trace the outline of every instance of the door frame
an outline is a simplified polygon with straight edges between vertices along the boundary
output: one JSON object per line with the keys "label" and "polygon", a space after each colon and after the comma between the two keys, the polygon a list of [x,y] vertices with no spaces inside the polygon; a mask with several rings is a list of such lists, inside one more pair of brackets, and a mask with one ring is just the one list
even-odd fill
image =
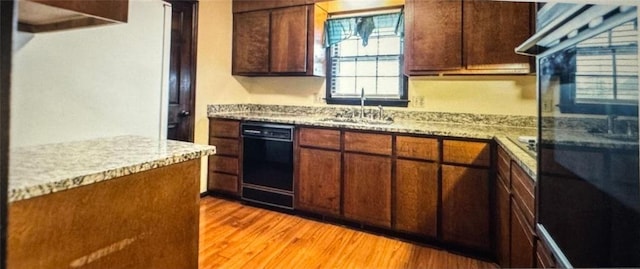
{"label": "door frame", "polygon": [[188,137],[188,142],[194,142],[195,132],[195,115],[196,91],[197,63],[198,23],[199,4],[198,0],[167,0],[172,6],[176,4],[185,5],[189,4],[192,5],[191,9],[192,13],[191,28],[191,36],[192,36],[190,49],[191,52],[189,56],[191,65],[191,74],[190,81],[191,89],[190,94],[189,111],[191,111],[191,116],[188,117],[187,124],[189,127],[190,133]]}
{"label": "door frame", "polygon": [[0,268],[6,268],[7,235],[8,215],[8,174],[9,162],[10,106],[11,77],[12,49],[12,41],[15,30],[16,22],[16,6],[14,0],[0,1]]}

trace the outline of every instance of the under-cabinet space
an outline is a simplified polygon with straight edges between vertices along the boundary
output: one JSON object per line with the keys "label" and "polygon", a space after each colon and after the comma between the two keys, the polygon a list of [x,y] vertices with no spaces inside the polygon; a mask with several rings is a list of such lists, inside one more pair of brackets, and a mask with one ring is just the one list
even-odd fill
{"label": "under-cabinet space", "polygon": [[126,23],[128,19],[128,10],[129,4],[128,0],[99,0],[71,1],[49,0],[20,0],[18,7],[18,30],[34,33],[56,31],[84,27],[115,23]]}

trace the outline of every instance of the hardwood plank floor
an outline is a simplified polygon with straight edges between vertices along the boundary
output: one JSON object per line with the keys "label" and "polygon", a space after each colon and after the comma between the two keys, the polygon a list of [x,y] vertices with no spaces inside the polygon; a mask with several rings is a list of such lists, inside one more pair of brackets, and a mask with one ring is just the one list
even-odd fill
{"label": "hardwood plank floor", "polygon": [[370,234],[339,226],[306,219],[290,215],[244,205],[234,202],[212,197],[204,197],[200,203],[200,241],[199,268],[206,268],[497,268],[494,264],[382,236]]}

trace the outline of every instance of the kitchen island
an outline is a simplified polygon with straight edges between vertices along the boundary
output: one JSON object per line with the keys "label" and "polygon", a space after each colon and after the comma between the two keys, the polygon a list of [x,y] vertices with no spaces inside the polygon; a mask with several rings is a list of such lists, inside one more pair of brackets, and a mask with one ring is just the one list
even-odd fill
{"label": "kitchen island", "polygon": [[175,141],[161,141],[135,136],[120,136],[92,140],[42,145],[12,149],[10,154],[8,248],[7,268],[196,268],[198,251],[198,221],[200,158],[215,153],[215,147]]}

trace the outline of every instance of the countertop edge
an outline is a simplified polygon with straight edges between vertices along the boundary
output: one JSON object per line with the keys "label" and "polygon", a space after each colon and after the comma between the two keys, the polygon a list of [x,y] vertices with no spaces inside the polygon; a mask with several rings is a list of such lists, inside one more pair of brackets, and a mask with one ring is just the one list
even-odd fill
{"label": "countertop edge", "polygon": [[182,152],[175,155],[136,163],[116,168],[112,168],[73,177],[53,180],[47,183],[41,183],[29,186],[10,189],[8,195],[8,202],[10,203],[29,199],[50,194],[105,181],[133,174],[192,160],[216,154],[216,147],[209,145],[196,145],[200,148],[195,148],[191,151],[187,152]]}

